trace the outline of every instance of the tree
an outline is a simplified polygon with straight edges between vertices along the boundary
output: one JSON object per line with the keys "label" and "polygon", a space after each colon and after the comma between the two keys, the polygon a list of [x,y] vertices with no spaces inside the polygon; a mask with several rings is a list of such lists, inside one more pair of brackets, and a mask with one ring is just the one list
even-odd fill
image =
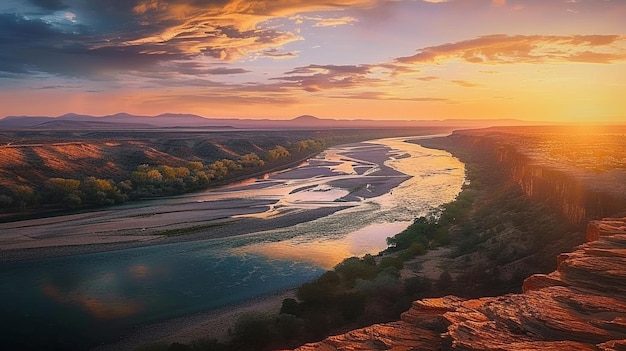
{"label": "tree", "polygon": [[81,190],[81,181],[76,179],[52,178],[44,182],[44,194],[43,201],[48,203],[59,204],[69,208],[74,208],[81,205],[84,194]]}
{"label": "tree", "polygon": [[27,206],[35,205],[37,202],[37,198],[34,191],[31,187],[23,185],[19,185],[13,189],[15,203],[19,206],[21,211],[25,210]]}
{"label": "tree", "polygon": [[341,276],[348,287],[352,286],[357,278],[368,280],[372,279],[376,276],[377,270],[375,265],[368,264],[367,262],[357,257],[351,257],[338,264],[335,268],[335,272]]}
{"label": "tree", "polygon": [[0,196],[0,208],[8,207],[13,203],[13,199],[9,196],[2,194]]}
{"label": "tree", "polygon": [[204,166],[202,162],[196,161],[192,161],[194,162],[188,162],[187,165],[186,165],[190,172],[193,172],[191,173],[202,171],[204,168]]}
{"label": "tree", "polygon": [[275,161],[280,158],[287,157],[291,156],[291,155],[287,149],[282,146],[277,146],[277,147],[268,151],[267,159],[271,162]]}
{"label": "tree", "polygon": [[338,274],[334,271],[328,271],[312,282],[306,283],[300,286],[296,294],[299,299],[305,303],[310,302],[315,303],[328,301],[332,299],[339,287],[341,280]]}
{"label": "tree", "polygon": [[110,205],[117,202],[125,201],[126,198],[117,187],[113,180],[108,180],[91,177],[87,177],[83,183],[83,187],[84,199],[86,203],[98,205]]}
{"label": "tree", "polygon": [[288,298],[283,300],[280,311],[280,314],[288,314],[292,315],[297,316],[300,314],[300,309],[299,304],[295,299],[291,298]]}
{"label": "tree", "polygon": [[255,167],[259,167],[264,165],[264,161],[259,158],[255,153],[250,153],[245,155],[244,155],[239,158],[239,163],[240,163],[242,167],[246,168]]}

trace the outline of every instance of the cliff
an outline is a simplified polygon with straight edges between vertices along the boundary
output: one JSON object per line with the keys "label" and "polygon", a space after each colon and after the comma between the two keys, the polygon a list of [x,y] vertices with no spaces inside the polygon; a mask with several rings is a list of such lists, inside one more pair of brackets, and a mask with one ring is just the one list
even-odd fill
{"label": "cliff", "polygon": [[588,225],[588,238],[592,240],[576,248],[572,253],[559,255],[557,270],[547,275],[534,275],[526,279],[523,286],[523,293],[467,300],[452,296],[415,301],[410,309],[401,315],[401,321],[375,325],[328,338],[320,342],[304,345],[298,351],[325,350],[521,350],[624,350],[626,346],[626,218],[608,218],[601,221],[591,221]]}
{"label": "cliff", "polygon": [[503,166],[509,170],[513,179],[521,188],[528,197],[558,208],[571,224],[582,225],[591,219],[607,217],[624,210],[626,206],[626,140],[623,136],[624,127],[617,127],[576,130],[559,127],[533,127],[497,128],[457,131],[450,138],[480,152],[492,152]]}

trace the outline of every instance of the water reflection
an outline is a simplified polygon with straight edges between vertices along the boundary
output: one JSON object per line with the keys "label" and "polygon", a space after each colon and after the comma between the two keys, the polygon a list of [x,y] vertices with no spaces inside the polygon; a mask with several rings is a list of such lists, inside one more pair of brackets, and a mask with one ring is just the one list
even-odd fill
{"label": "water reflection", "polygon": [[112,294],[108,296],[101,296],[93,295],[88,291],[82,291],[80,290],[65,292],[58,287],[51,284],[44,284],[42,287],[43,294],[59,304],[68,305],[74,305],[83,309],[89,314],[95,318],[103,321],[116,319],[135,315],[143,309],[142,303],[138,302],[132,302],[120,295]]}
{"label": "water reflection", "polygon": [[394,223],[383,223],[373,224],[350,233],[344,237],[323,238],[318,236],[305,238],[299,237],[283,241],[259,243],[235,249],[234,253],[241,252],[260,254],[270,259],[281,260],[311,262],[325,269],[329,270],[349,256],[362,256],[368,253],[376,253],[386,248],[386,238],[394,235],[407,227],[410,222],[396,222]]}

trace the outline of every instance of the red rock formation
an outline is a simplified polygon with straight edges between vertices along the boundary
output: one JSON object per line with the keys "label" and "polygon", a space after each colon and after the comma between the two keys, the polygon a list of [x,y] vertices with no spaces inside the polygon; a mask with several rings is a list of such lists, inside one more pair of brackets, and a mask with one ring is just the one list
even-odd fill
{"label": "red rock formation", "polygon": [[523,293],[467,300],[452,296],[415,301],[411,309],[402,314],[401,321],[371,326],[300,347],[298,351],[373,350],[551,350],[557,351],[576,350],[626,350],[626,218],[589,222],[588,238],[596,239],[580,246],[573,252],[560,256],[557,270],[547,275],[533,275],[524,282]]}

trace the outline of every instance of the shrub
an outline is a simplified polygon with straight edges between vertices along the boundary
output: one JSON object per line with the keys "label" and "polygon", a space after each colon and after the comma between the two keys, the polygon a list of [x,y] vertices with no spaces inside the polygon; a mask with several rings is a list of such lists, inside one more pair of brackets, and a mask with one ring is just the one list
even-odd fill
{"label": "shrub", "polygon": [[343,280],[347,287],[352,287],[356,279],[362,279],[371,280],[376,276],[377,270],[375,265],[372,265],[361,259],[357,257],[352,257],[347,259],[335,266],[335,271]]}
{"label": "shrub", "polygon": [[272,327],[273,319],[271,316],[266,314],[253,312],[244,314],[239,318],[234,327],[234,340],[238,343],[251,346],[259,347],[263,347],[269,344],[275,337],[275,332]]}
{"label": "shrub", "polygon": [[281,315],[286,314],[297,316],[301,315],[300,314],[300,308],[299,304],[295,299],[291,298],[288,298],[283,300],[280,312]]}

